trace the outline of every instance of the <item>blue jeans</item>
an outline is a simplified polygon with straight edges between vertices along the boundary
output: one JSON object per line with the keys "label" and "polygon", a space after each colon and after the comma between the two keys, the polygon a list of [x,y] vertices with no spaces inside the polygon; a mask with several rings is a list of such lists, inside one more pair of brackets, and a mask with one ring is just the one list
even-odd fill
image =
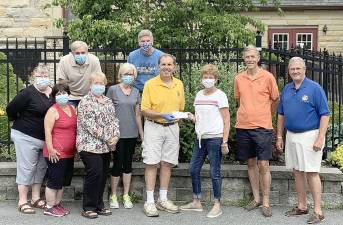
{"label": "blue jeans", "polygon": [[201,187],[200,172],[207,155],[209,159],[210,165],[210,171],[212,182],[213,191],[215,200],[219,201],[221,197],[221,187],[222,183],[221,174],[221,157],[222,155],[221,150],[222,138],[211,138],[207,139],[201,139],[201,149],[199,146],[199,140],[196,140],[193,150],[192,157],[190,164],[190,174],[192,179],[193,197],[196,198],[201,198]]}

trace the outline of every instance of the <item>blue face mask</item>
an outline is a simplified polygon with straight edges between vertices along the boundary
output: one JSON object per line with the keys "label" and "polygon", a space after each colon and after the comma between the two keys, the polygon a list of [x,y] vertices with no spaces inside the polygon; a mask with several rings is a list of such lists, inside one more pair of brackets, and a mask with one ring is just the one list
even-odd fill
{"label": "blue face mask", "polygon": [[80,65],[83,65],[86,61],[87,57],[86,54],[81,54],[77,55],[74,55],[75,62]]}
{"label": "blue face mask", "polygon": [[61,95],[57,95],[55,98],[57,104],[62,105],[66,105],[68,103],[69,99],[68,94],[63,94]]}
{"label": "blue face mask", "polygon": [[122,75],[121,79],[122,83],[126,85],[130,85],[132,84],[134,80],[134,76],[128,75],[124,75],[126,74]]}
{"label": "blue face mask", "polygon": [[35,84],[39,90],[43,90],[47,88],[50,84],[50,79],[47,77],[36,77],[35,80]]}
{"label": "blue face mask", "polygon": [[152,43],[150,42],[146,42],[142,44],[141,43],[140,47],[142,51],[147,52],[151,49],[152,45]]}
{"label": "blue face mask", "polygon": [[105,91],[105,85],[95,84],[94,83],[91,87],[91,90],[94,95],[98,96],[102,95]]}

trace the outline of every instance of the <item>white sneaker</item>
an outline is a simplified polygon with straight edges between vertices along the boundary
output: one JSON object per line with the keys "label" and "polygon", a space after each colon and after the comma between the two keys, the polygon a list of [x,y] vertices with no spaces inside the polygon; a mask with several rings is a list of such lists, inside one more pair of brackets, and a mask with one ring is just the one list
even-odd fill
{"label": "white sneaker", "polygon": [[222,211],[221,208],[215,208],[213,207],[209,213],[208,213],[206,217],[209,218],[215,218],[221,215],[222,215]]}
{"label": "white sneaker", "polygon": [[119,207],[119,205],[118,200],[116,195],[110,195],[110,200],[109,198],[110,202],[110,208],[114,209],[118,209]]}
{"label": "white sneaker", "polygon": [[123,200],[124,208],[129,209],[133,208],[133,204],[129,195],[123,195]]}
{"label": "white sneaker", "polygon": [[165,211],[171,213],[178,213],[179,211],[179,207],[175,205],[172,201],[168,200],[163,201],[159,200],[158,200],[156,204],[156,208],[160,210]]}
{"label": "white sneaker", "polygon": [[158,211],[154,203],[149,203],[145,202],[143,210],[146,216],[151,217],[158,217],[159,215]]}

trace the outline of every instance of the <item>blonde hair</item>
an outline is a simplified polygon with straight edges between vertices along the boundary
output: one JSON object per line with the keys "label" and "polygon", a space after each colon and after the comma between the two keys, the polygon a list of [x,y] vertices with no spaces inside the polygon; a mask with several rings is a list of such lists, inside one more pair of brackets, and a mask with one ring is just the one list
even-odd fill
{"label": "blonde hair", "polygon": [[125,63],[121,65],[119,70],[118,73],[118,77],[121,78],[124,73],[125,75],[125,73],[133,71],[135,79],[137,76],[137,71],[136,67],[132,64],[128,63]]}
{"label": "blonde hair", "polygon": [[244,57],[246,52],[251,51],[255,51],[258,57],[259,55],[260,57],[260,52],[259,51],[256,47],[256,46],[249,44],[251,45],[248,45],[244,48],[243,53],[243,57]]}
{"label": "blonde hair", "polygon": [[206,74],[210,74],[214,76],[217,81],[219,76],[219,71],[217,67],[218,66],[216,66],[212,64],[207,64],[203,66],[200,71],[201,77],[202,77]]}
{"label": "blonde hair", "polygon": [[153,41],[153,35],[151,31],[146,29],[145,30],[141,30],[138,35],[138,40],[139,42],[141,38],[145,36],[149,36],[151,40],[152,43]]}
{"label": "blonde hair", "polygon": [[77,49],[81,47],[85,48],[87,52],[88,50],[88,46],[85,42],[81,41],[76,41],[72,42],[72,43],[70,47],[72,52],[73,52]]}
{"label": "blonde hair", "polygon": [[107,82],[107,79],[105,74],[101,72],[95,72],[91,74],[89,79],[89,83],[92,84],[96,78],[101,78],[106,86]]}

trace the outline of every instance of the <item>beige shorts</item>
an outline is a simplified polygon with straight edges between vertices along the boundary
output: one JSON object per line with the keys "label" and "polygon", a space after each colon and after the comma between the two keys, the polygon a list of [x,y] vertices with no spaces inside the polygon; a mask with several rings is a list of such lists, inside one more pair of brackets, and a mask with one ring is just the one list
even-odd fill
{"label": "beige shorts", "polygon": [[179,127],[177,123],[169,126],[165,126],[152,122],[148,120],[145,120],[144,129],[143,152],[142,150],[143,163],[150,165],[154,165],[159,163],[162,161],[167,162],[174,165],[178,165],[179,147]]}
{"label": "beige shorts", "polygon": [[288,131],[286,135],[285,152],[285,160],[287,169],[294,169],[299,171],[308,172],[319,172],[321,167],[321,162],[322,158],[323,150],[317,152],[313,150],[313,145],[318,135],[319,129],[305,132],[299,133],[295,133]]}

